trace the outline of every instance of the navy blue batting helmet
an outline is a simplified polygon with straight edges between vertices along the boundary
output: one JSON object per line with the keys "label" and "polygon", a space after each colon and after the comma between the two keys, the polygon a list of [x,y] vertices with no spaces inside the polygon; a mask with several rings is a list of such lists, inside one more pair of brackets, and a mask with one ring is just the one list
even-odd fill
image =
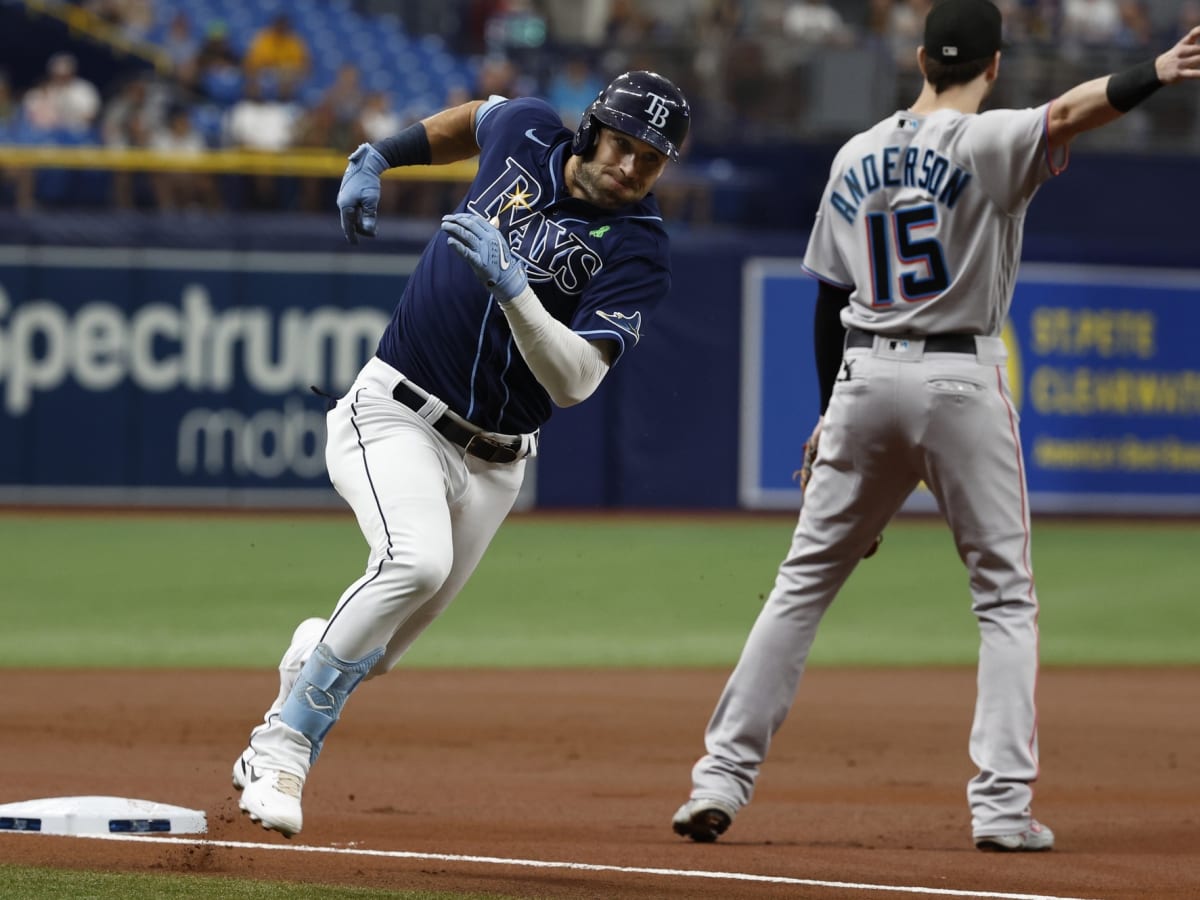
{"label": "navy blue batting helmet", "polygon": [[598,131],[597,123],[648,143],[673,160],[677,160],[680,148],[688,133],[690,122],[690,108],[682,92],[665,77],[649,71],[631,71],[617,77],[601,91],[583,115],[572,144],[572,152],[577,155],[586,154],[595,141]]}

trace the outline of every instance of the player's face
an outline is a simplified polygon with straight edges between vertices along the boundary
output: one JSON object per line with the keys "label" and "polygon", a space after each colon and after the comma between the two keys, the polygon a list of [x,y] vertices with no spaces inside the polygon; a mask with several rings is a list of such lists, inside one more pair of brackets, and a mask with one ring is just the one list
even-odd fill
{"label": "player's face", "polygon": [[616,208],[639,201],[649,192],[664,170],[668,157],[646,142],[607,128],[601,128],[591,157],[579,158],[570,187],[572,194],[602,208]]}

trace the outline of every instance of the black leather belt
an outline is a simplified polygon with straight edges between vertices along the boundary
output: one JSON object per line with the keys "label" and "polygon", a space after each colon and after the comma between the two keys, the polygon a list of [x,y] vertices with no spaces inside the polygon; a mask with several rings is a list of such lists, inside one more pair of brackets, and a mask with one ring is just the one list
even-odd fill
{"label": "black leather belt", "polygon": [[868,348],[873,346],[876,337],[881,337],[887,340],[902,341],[906,340],[923,341],[925,352],[941,352],[974,354],[976,350],[975,335],[960,333],[948,333],[928,335],[880,335],[854,328],[847,329],[846,348]]}
{"label": "black leather belt", "polygon": [[[489,463],[510,463],[522,458],[522,440],[518,437],[505,440],[496,435],[474,430],[456,421],[446,413],[429,423],[433,428],[453,443],[463,448],[468,453]],[[418,413],[427,400],[405,382],[400,382],[393,390],[393,398]]]}

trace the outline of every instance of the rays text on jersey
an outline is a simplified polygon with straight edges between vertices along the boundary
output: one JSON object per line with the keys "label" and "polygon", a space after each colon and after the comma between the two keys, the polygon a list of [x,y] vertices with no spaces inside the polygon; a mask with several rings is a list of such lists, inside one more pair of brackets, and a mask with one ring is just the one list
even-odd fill
{"label": "rays text on jersey", "polygon": [[603,266],[601,257],[577,235],[570,232],[567,227],[547,217],[537,206],[541,202],[543,189],[534,175],[510,157],[502,174],[467,204],[469,210],[485,218],[502,231],[513,253],[525,261],[528,280],[535,284],[553,281],[559,289],[568,294],[578,294]]}
{"label": "rays text on jersey", "polygon": [[917,188],[926,192],[930,197],[951,210],[972,178],[972,173],[930,148],[889,146],[876,153],[868,154],[842,175],[846,193],[831,191],[830,203],[848,222],[853,223],[864,199],[870,194],[882,188]]}

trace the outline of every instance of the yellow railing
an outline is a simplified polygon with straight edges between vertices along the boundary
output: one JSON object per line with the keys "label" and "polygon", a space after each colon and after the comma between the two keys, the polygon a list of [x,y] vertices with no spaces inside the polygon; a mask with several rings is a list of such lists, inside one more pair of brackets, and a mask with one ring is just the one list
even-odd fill
{"label": "yellow railing", "polygon": [[[340,178],[346,169],[346,156],[326,151],[298,150],[276,153],[239,150],[212,150],[195,154],[170,153],[144,149],[126,149],[99,147],[0,145],[0,168],[19,169],[81,169],[86,170],[200,172],[222,174],[329,177]],[[404,167],[387,171],[384,177],[418,181],[469,182],[476,174],[477,164],[472,160],[448,165]]]}

